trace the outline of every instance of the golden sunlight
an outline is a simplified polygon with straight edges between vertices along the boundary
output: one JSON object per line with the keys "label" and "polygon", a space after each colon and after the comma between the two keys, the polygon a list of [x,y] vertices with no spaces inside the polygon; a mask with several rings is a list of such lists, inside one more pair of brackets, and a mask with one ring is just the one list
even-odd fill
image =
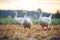
{"label": "golden sunlight", "polygon": [[39,8],[41,8],[44,12],[48,12],[55,13],[57,9],[60,9],[60,0],[0,0],[0,10],[26,10],[33,11],[31,10],[35,11]]}

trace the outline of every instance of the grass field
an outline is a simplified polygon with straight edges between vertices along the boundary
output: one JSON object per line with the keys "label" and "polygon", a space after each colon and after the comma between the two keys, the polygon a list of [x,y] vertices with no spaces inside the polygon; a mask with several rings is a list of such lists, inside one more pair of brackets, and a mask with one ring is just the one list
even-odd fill
{"label": "grass field", "polygon": [[[0,24],[16,24],[16,21],[15,23],[14,18],[0,18]],[[60,19],[52,19],[52,24],[57,25],[58,24],[59,26],[60,22]],[[36,18],[32,18],[33,25],[34,24],[38,24],[38,19]]]}
{"label": "grass field", "polygon": [[[14,25],[16,24],[13,18],[0,18],[0,40],[4,40],[2,39],[7,40],[53,40],[55,36],[56,38],[57,36],[57,39],[60,38],[60,19],[52,19],[52,24],[54,25],[50,25],[48,29],[50,30],[43,30],[42,31],[42,27],[38,24],[38,19],[32,18],[32,22],[37,25],[32,25],[30,29],[22,27],[19,26],[21,25]],[[48,33],[46,32],[48,31]],[[2,24],[2,25],[1,26],[1,24]],[[60,40],[60,39],[59,39],[59,40]]]}
{"label": "grass field", "polygon": [[[56,37],[60,37],[60,25],[53,25],[49,26],[51,27],[51,31],[50,29],[47,34],[47,30],[44,31],[42,30],[40,25],[35,25],[31,26],[31,28],[30,29],[22,27],[21,27],[18,25],[0,25],[0,40],[4,39],[7,40],[52,40],[52,38]],[[60,40],[60,39],[59,38],[59,40]]]}

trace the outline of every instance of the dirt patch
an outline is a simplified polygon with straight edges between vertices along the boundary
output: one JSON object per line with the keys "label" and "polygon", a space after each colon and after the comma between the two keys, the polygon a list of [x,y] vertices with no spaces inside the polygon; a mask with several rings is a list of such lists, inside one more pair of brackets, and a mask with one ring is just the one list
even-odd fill
{"label": "dirt patch", "polygon": [[[36,40],[49,40],[53,37],[57,37],[56,36],[60,37],[60,25],[52,25],[50,26],[51,30],[46,30],[45,31],[41,29],[43,28],[39,25],[35,25],[30,28],[31,29],[28,28],[20,27],[20,25],[0,25],[0,39],[1,39],[5,36],[9,37],[9,39],[14,40],[18,40],[16,39],[21,40],[33,40],[31,39]],[[48,33],[46,32],[48,31]]]}

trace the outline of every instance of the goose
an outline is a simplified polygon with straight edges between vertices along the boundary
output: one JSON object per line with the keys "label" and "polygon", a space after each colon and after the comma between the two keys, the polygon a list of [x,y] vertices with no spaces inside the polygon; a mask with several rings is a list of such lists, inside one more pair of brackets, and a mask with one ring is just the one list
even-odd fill
{"label": "goose", "polygon": [[42,14],[43,14],[41,9],[40,8],[37,10],[40,14],[39,20],[39,24],[43,27],[42,28],[43,31],[46,26],[47,29],[48,31],[48,28],[51,23],[52,14],[48,17],[44,16],[43,18]]}
{"label": "goose", "polygon": [[17,24],[22,25],[23,25],[24,19],[23,17],[18,17],[18,15],[17,11],[14,11],[15,15],[16,14],[14,19]]}
{"label": "goose", "polygon": [[32,21],[28,16],[27,18],[27,13],[24,9],[23,11],[24,16],[24,20],[23,24],[24,28],[29,28],[33,25]]}

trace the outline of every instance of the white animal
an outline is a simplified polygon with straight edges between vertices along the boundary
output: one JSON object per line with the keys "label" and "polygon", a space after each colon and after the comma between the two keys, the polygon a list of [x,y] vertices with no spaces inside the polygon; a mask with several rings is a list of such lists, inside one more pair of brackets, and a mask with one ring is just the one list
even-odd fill
{"label": "white animal", "polygon": [[43,17],[42,14],[43,14],[41,10],[42,9],[38,9],[38,10],[40,13],[39,22],[42,27],[43,30],[45,26],[46,27],[47,27],[48,30],[48,26],[52,23],[51,22],[52,15],[51,15],[48,17]]}
{"label": "white animal", "polygon": [[14,11],[15,15],[16,14],[14,19],[16,23],[21,24],[19,25],[23,25],[24,19],[23,17],[18,17],[18,15],[17,11]]}
{"label": "white animal", "polygon": [[24,23],[23,24],[24,28],[30,28],[31,26],[32,25],[33,25],[32,21],[28,16],[27,18],[27,14],[26,11],[23,11],[24,17]]}

